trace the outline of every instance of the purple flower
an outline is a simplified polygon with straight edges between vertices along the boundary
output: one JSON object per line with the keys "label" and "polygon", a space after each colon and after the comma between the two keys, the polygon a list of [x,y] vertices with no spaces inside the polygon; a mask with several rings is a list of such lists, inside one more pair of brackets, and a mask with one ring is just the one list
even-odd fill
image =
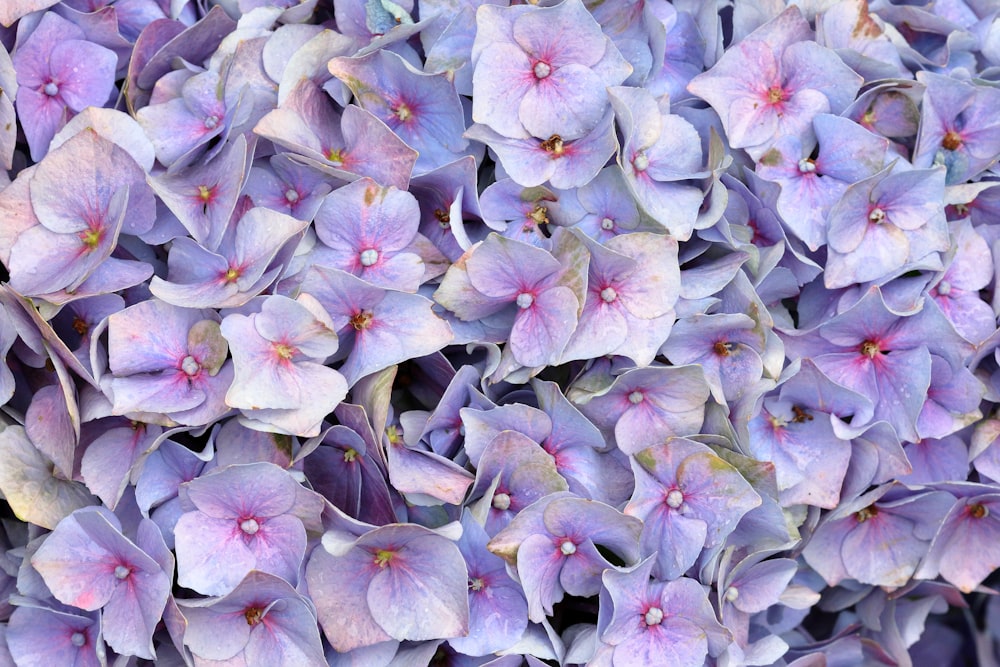
{"label": "purple flower", "polygon": [[840,113],[852,102],[862,80],[832,51],[810,41],[812,34],[808,24],[797,7],[790,7],[781,14],[726,51],[711,70],[694,78],[688,85],[688,90],[707,101],[719,114],[731,145],[736,148],[744,148],[754,157],[760,157],[780,136],[810,137],[812,121],[820,113]]}
{"label": "purple flower", "polygon": [[295,300],[273,294],[262,303],[260,312],[246,316],[238,314],[228,315],[221,325],[221,333],[229,341],[234,367],[233,383],[226,394],[226,405],[241,409],[247,422],[254,427],[295,435],[312,436],[319,434],[322,421],[347,394],[347,385],[343,376],[335,370],[323,365],[326,358],[334,354],[338,347],[338,340],[329,316],[315,299],[305,294]]}
{"label": "purple flower", "polygon": [[425,266],[421,258],[411,247],[417,236],[420,219],[419,205],[412,194],[392,187],[382,187],[370,178],[365,177],[334,191],[325,198],[315,217],[315,231],[323,245],[317,245],[310,256],[311,263],[342,270],[375,285],[415,293],[423,279]]}
{"label": "purple flower", "polygon": [[[89,611],[101,609],[104,639],[119,653],[155,659],[152,635],[167,602],[172,578],[172,558],[168,557],[170,566],[167,570],[144,550],[122,535],[118,519],[104,508],[85,508],[74,513],[59,523],[31,558],[32,566],[39,572],[54,596],[62,602]],[[157,529],[150,521],[140,525],[138,541],[159,541],[160,550],[167,552]]]}
{"label": "purple flower", "polygon": [[894,490],[893,485],[883,485],[835,509],[816,530],[802,552],[805,561],[832,586],[848,578],[872,585],[897,588],[907,583],[926,554],[932,538],[942,519],[955,502],[950,494],[938,491],[904,494],[901,488],[884,500],[885,496]]}
{"label": "purple flower", "polygon": [[106,664],[104,644],[101,633],[101,625],[95,616],[82,616],[39,606],[22,606],[15,608],[9,619],[6,635],[7,649],[15,664],[27,667],[48,667],[52,665],[71,665],[75,667],[102,667]]}
{"label": "purple flower", "polygon": [[227,363],[228,346],[220,331],[216,313],[212,311],[181,308],[152,298],[109,316],[109,365],[112,376],[106,381],[113,405],[113,414],[164,413],[167,424],[188,423],[195,425],[210,423],[228,411],[223,398],[233,378],[232,362]]}
{"label": "purple flower", "polygon": [[829,253],[823,282],[829,289],[877,280],[890,274],[908,263],[926,258],[928,254],[946,250],[949,244],[948,231],[943,210],[945,175],[942,169],[901,171],[894,173],[891,166],[878,173],[851,185],[830,211],[828,219],[828,233]]}
{"label": "purple flower", "polygon": [[286,581],[269,573],[253,570],[232,591],[221,598],[179,601],[182,613],[187,622],[183,632],[183,642],[196,657],[196,664],[207,664],[217,661],[233,667],[251,667],[255,665],[295,664],[304,667],[321,667],[326,665],[313,606]]}
{"label": "purple flower", "polygon": [[[536,367],[556,362],[575,328],[579,301],[573,290],[562,283],[565,271],[563,264],[549,253],[538,248],[493,234],[449,269],[434,299],[464,320],[474,320],[506,309],[513,312],[509,346],[514,360],[523,366]],[[476,295],[470,299],[466,294]]]}
{"label": "purple flower", "polygon": [[73,115],[90,106],[102,107],[110,98],[114,85],[117,56],[110,50],[86,40],[83,30],[54,13],[46,12],[35,29],[19,47],[11,58],[17,73],[18,90],[16,108],[27,138],[33,160],[40,161],[48,151],[51,140]]}
{"label": "purple flower", "polygon": [[716,656],[722,653],[732,640],[730,632],[718,623],[704,588],[693,579],[682,578],[667,582],[649,580],[655,560],[651,557],[629,569],[606,569],[602,577],[601,604],[598,622],[599,641],[614,648],[609,665],[640,665],[667,664],[678,667],[698,667],[704,664],[709,655]]}
{"label": "purple flower", "polygon": [[185,486],[190,509],[178,521],[175,532],[179,584],[207,595],[222,595],[231,592],[251,570],[259,570],[279,576],[288,582],[296,582],[306,548],[306,530],[303,519],[315,525],[322,509],[322,499],[298,484],[287,472],[269,462],[230,466],[192,480]]}
{"label": "purple flower", "polygon": [[333,530],[324,535],[324,545],[314,551],[306,568],[306,579],[325,635],[334,649],[341,653],[387,641],[438,639],[466,635],[469,626],[468,573],[462,554],[449,536],[458,536],[454,524],[434,531],[415,524],[391,524],[376,528],[352,522],[351,531]]}
{"label": "purple flower", "polygon": [[450,326],[431,310],[432,302],[421,296],[377,287],[338,269],[314,266],[309,270],[302,284],[302,291],[315,297],[329,313],[340,340],[340,351],[348,356],[340,370],[351,386],[363,377],[409,359],[433,353],[451,342],[453,335]]}
{"label": "purple flower", "polygon": [[539,8],[529,7],[499,8],[487,4],[477,12],[478,29],[473,47],[473,119],[488,126],[501,135],[515,139],[531,135],[544,140],[557,134],[563,141],[575,140],[590,132],[605,115],[608,105],[606,88],[623,82],[632,70],[580,0],[567,0],[553,7]]}
{"label": "purple flower", "polygon": [[360,106],[371,112],[389,127],[409,146],[418,152],[415,168],[423,173],[455,160],[468,144],[461,136],[465,126],[463,110],[453,83],[444,76],[420,72],[398,55],[389,50],[378,50],[365,56],[350,58],[334,58],[328,64],[330,71],[350,88]]}
{"label": "purple flower", "polygon": [[969,485],[962,489],[962,495],[942,518],[938,519],[939,524],[928,554],[916,574],[917,578],[932,578],[939,575],[965,593],[971,592],[983,582],[988,575],[1000,566],[1000,540],[1000,525],[996,519],[1000,514],[1000,498],[992,486]]}
{"label": "purple flower", "polygon": [[671,438],[666,442],[637,452],[631,460],[636,480],[636,488],[624,512],[642,521],[641,547],[645,556],[656,554],[654,573],[659,579],[675,579],[685,573],[695,562],[703,549],[720,546],[747,512],[761,504],[761,499],[737,470],[699,443],[681,438]]}
{"label": "purple flower", "polygon": [[598,545],[631,565],[639,558],[638,539],[641,523],[600,502],[578,498],[566,491],[545,496],[521,511],[506,528],[493,537],[488,544],[489,550],[515,566],[528,601],[528,617],[536,623],[553,614],[553,604],[562,600],[564,595],[592,596],[600,592],[600,573],[613,566],[598,549]]}
{"label": "purple flower", "polygon": [[701,427],[710,390],[700,366],[682,366],[678,367],[652,367],[627,371],[615,379],[612,385],[579,407],[580,411],[604,431],[612,431],[619,448],[626,454],[633,454],[670,436],[697,433]]}

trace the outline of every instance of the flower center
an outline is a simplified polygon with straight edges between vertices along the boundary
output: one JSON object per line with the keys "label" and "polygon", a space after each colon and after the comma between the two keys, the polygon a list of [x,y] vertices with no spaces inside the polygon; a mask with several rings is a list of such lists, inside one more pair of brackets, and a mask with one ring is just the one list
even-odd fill
{"label": "flower center", "polygon": [[245,609],[244,616],[248,625],[253,626],[261,622],[263,615],[263,610],[260,608],[255,606]]}
{"label": "flower center", "polygon": [[953,130],[949,130],[942,139],[942,147],[950,151],[956,150],[962,146],[963,140],[960,134]]}
{"label": "flower center", "polygon": [[785,91],[779,86],[773,86],[768,89],[767,94],[768,103],[774,105],[784,102],[787,99]]}
{"label": "flower center", "polygon": [[363,266],[368,267],[372,266],[377,263],[379,256],[377,250],[370,248],[363,250],[360,254],[360,262]]}
{"label": "flower center", "polygon": [[714,344],[713,347],[715,354],[725,357],[730,356],[733,350],[733,344],[729,342],[725,341],[719,341]]}
{"label": "flower center", "polygon": [[551,153],[555,157],[560,157],[564,152],[564,143],[561,137],[554,133],[550,138],[544,141],[540,144],[541,148],[547,152]]}
{"label": "flower center", "polygon": [[649,160],[647,156],[644,152],[640,152],[632,159],[632,164],[636,172],[644,172],[648,168],[649,164]]}
{"label": "flower center", "polygon": [[76,647],[81,647],[85,645],[86,641],[86,636],[81,632],[74,632],[71,636],[71,643]]}
{"label": "flower center", "polygon": [[358,331],[366,329],[370,327],[372,323],[373,315],[371,311],[363,310],[365,311],[360,311],[352,316],[349,323]]}
{"label": "flower center", "polygon": [[644,620],[647,626],[652,626],[659,625],[664,620],[664,613],[660,607],[652,607],[644,614]]}
{"label": "flower center", "polygon": [[242,520],[240,523],[240,528],[246,535],[254,535],[260,530],[260,526],[257,520],[253,517]]}
{"label": "flower center", "polygon": [[968,512],[970,516],[976,519],[981,519],[985,518],[989,516],[989,509],[984,505],[977,503],[969,506]]}
{"label": "flower center", "polygon": [[72,327],[76,333],[81,336],[85,336],[89,331],[89,324],[78,316],[73,319]]}
{"label": "flower center", "polygon": [[354,448],[348,448],[344,453],[343,457],[345,462],[349,463],[353,463],[357,459],[358,453]]}
{"label": "flower center", "polygon": [[724,599],[731,603],[734,602],[738,599],[739,595],[739,591],[735,586],[731,586],[726,589],[724,595]]}
{"label": "flower center", "polygon": [[188,355],[181,361],[181,369],[186,375],[191,376],[197,375],[201,368],[199,362],[192,356]]}
{"label": "flower center", "polygon": [[560,548],[560,552],[565,556],[570,556],[576,553],[577,549],[575,544],[571,541],[567,539],[561,543]]}
{"label": "flower center", "polygon": [[680,508],[684,501],[684,497],[683,492],[678,489],[671,489],[667,494],[665,501],[668,506],[673,509],[677,509]]}
{"label": "flower center", "polygon": [[551,74],[551,67],[549,64],[542,61],[535,62],[533,69],[533,73],[537,79],[543,79],[547,77]]}
{"label": "flower center", "polygon": [[402,121],[405,122],[412,117],[412,112],[410,108],[406,104],[401,102],[396,108],[394,112],[397,117]]}
{"label": "flower center", "polygon": [[294,188],[289,188],[284,194],[285,199],[288,203],[293,204],[299,200],[300,196],[298,192]]}
{"label": "flower center", "polygon": [[331,148],[327,153],[326,157],[330,162],[334,163],[338,166],[343,163],[343,155],[341,149],[337,149]]}
{"label": "flower center", "polygon": [[375,563],[379,568],[383,568],[387,567],[394,555],[392,551],[386,550],[378,550],[375,555]]}
{"label": "flower center", "polygon": [[798,406],[793,406],[792,410],[795,416],[792,421],[796,423],[802,423],[810,421],[814,419],[812,415],[802,408]]}
{"label": "flower center", "polygon": [[601,228],[606,231],[610,231],[614,229],[615,221],[610,218],[606,217],[602,219],[600,224]]}
{"label": "flower center", "polygon": [[945,296],[949,295],[951,291],[951,287],[950,282],[943,280],[937,285],[937,291],[939,295]]}
{"label": "flower center", "polygon": [[230,284],[236,282],[240,275],[240,270],[234,267],[228,268],[223,277],[225,283]]}
{"label": "flower center", "polygon": [[814,160],[805,158],[799,161],[798,166],[800,172],[805,173],[812,173],[816,171],[816,165]]}
{"label": "flower center", "polygon": [[493,496],[492,505],[496,510],[505,511],[510,509],[511,499],[508,493],[498,493]]}
{"label": "flower center", "polygon": [[90,250],[95,250],[100,243],[102,234],[100,229],[88,229],[80,232],[79,237],[84,246],[85,246]]}
{"label": "flower center", "polygon": [[438,208],[440,209],[435,209],[434,214],[439,222],[439,226],[443,229],[450,229],[450,214],[448,211]]}
{"label": "flower center", "polygon": [[532,306],[534,302],[534,298],[533,295],[527,292],[523,292],[517,295],[516,302],[519,308],[526,309]]}
{"label": "flower center", "polygon": [[862,523],[875,517],[878,513],[878,510],[873,504],[856,512],[855,517],[858,523]]}
{"label": "flower center", "polygon": [[209,130],[217,128],[220,118],[216,115],[211,115],[204,120],[204,127]]}
{"label": "flower center", "polygon": [[869,213],[868,218],[871,223],[876,224],[882,223],[886,219],[886,214],[884,210],[876,206]]}
{"label": "flower center", "polygon": [[861,344],[860,349],[861,354],[873,358],[881,352],[879,345],[875,341],[867,340]]}
{"label": "flower center", "polygon": [[122,565],[118,565],[114,570],[114,575],[117,579],[122,580],[126,579],[131,573],[131,569],[126,566]]}
{"label": "flower center", "polygon": [[469,579],[468,584],[469,588],[474,591],[478,591],[482,590],[485,586],[483,579],[478,577]]}
{"label": "flower center", "polygon": [[637,390],[632,392],[628,395],[628,399],[632,404],[636,405],[640,403],[644,400],[644,394],[640,391]]}
{"label": "flower center", "polygon": [[603,289],[600,293],[601,299],[607,303],[610,303],[616,300],[618,295],[615,289],[611,287],[608,287]]}
{"label": "flower center", "polygon": [[289,360],[293,357],[295,350],[293,347],[283,343],[273,343],[273,348],[278,357],[284,360]]}
{"label": "flower center", "polygon": [[46,83],[43,89],[44,93],[49,96],[54,96],[59,93],[59,89],[58,85],[54,82],[50,82]]}

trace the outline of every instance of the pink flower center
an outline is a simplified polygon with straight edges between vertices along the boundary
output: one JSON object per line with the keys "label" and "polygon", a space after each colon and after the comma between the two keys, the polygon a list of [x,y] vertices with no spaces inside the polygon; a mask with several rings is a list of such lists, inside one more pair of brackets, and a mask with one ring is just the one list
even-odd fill
{"label": "pink flower center", "polygon": [[253,626],[261,622],[263,615],[263,610],[255,606],[247,608],[244,612],[244,616],[248,625]]}
{"label": "pink flower center", "polygon": [[83,647],[86,643],[86,636],[81,632],[74,632],[71,636],[70,640],[72,644],[76,647]]}
{"label": "pink flower center", "polygon": [[610,231],[614,229],[615,221],[608,217],[602,219],[600,224],[602,229],[606,231]]}
{"label": "pink flower center", "polygon": [[530,308],[534,304],[534,299],[533,295],[527,292],[523,292],[517,295],[516,302],[519,308],[524,309]]}
{"label": "pink flower center", "polygon": [[284,193],[284,197],[289,204],[297,203],[300,197],[298,192],[294,188],[290,188]]}
{"label": "pink flower center", "polygon": [[126,579],[130,575],[131,569],[126,566],[122,565],[117,565],[114,571],[114,575],[116,579],[122,580]]}
{"label": "pink flower center", "polygon": [[878,509],[873,505],[862,509],[855,513],[855,517],[858,523],[863,523],[877,516],[878,514]]}
{"label": "pink flower center", "polygon": [[505,511],[509,509],[511,504],[511,499],[508,493],[496,493],[493,498],[492,505],[496,510]]}
{"label": "pink flower center", "polygon": [[549,76],[552,70],[550,65],[543,61],[537,61],[533,67],[533,74],[538,79],[543,79]]}
{"label": "pink flower center", "polygon": [[684,497],[683,492],[678,489],[672,489],[667,493],[665,501],[668,506],[673,509],[677,509],[680,508],[684,501]]}
{"label": "pink flower center", "polygon": [[884,222],[886,218],[886,214],[884,210],[876,205],[869,213],[868,218],[869,222],[874,224],[878,224]]}
{"label": "pink flower center", "polygon": [[212,115],[204,119],[204,127],[208,130],[215,129],[218,125],[220,118],[216,115]]}
{"label": "pink flower center", "polygon": [[54,82],[50,80],[43,88],[43,92],[50,97],[59,94],[59,89],[58,85]]}
{"label": "pink flower center", "polygon": [[482,578],[475,578],[469,579],[468,585],[471,590],[476,591],[480,591],[485,587],[485,583]]}
{"label": "pink flower center", "polygon": [[560,552],[565,556],[570,556],[576,553],[577,549],[575,544],[570,540],[568,539],[563,541],[560,545]]}
{"label": "pink flower center", "polygon": [[984,505],[978,503],[968,506],[968,515],[976,519],[982,519],[989,516],[989,509]]}
{"label": "pink flower center", "polygon": [[787,95],[783,88],[779,86],[771,86],[767,92],[767,99],[769,104],[773,105],[777,105],[787,100]]}
{"label": "pink flower center", "polygon": [[949,130],[942,139],[942,147],[950,151],[958,150],[963,144],[963,140],[960,134],[954,130]]}
{"label": "pink flower center", "polygon": [[617,299],[618,295],[615,289],[609,286],[603,289],[600,293],[601,298],[604,302],[608,303],[612,303]]}

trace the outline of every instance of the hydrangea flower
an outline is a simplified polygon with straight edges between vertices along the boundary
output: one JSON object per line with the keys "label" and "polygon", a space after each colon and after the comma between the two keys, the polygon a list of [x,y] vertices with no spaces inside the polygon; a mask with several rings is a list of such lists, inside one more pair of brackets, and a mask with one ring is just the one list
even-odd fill
{"label": "hydrangea flower", "polygon": [[710,70],[695,77],[688,85],[689,91],[707,101],[718,113],[733,148],[744,148],[755,158],[760,157],[781,135],[810,139],[812,120],[820,113],[840,113],[853,101],[862,81],[834,52],[811,41],[812,32],[798,7],[790,7],[778,16],[759,28],[726,52]]}
{"label": "hydrangea flower", "polygon": [[233,378],[233,364],[227,360],[228,346],[220,331],[217,314],[213,311],[177,307],[152,298],[110,316],[108,320],[110,377],[106,379],[106,386],[112,398],[112,414],[162,413],[167,424],[179,423],[204,424],[213,421],[229,411],[223,400]]}
{"label": "hydrangea flower", "polygon": [[306,549],[306,521],[314,526],[322,509],[322,500],[301,486],[284,470],[268,462],[230,466],[188,482],[185,487],[189,509],[177,522],[175,533],[179,584],[207,595],[224,595],[234,590],[251,570],[260,570],[280,577],[289,582],[296,582]]}
{"label": "hydrangea flower", "polygon": [[237,667],[265,664],[295,664],[304,667],[320,667],[326,665],[314,611],[311,604],[286,581],[269,573],[253,570],[228,594],[217,598],[178,601],[187,623],[183,634],[184,644],[192,650],[197,662],[220,662]]}
{"label": "hydrangea flower", "polygon": [[[113,93],[117,58],[112,51],[86,39],[82,29],[54,13],[45,12],[35,29],[13,54],[12,62],[17,73],[18,93],[16,101],[16,109],[22,122],[33,160],[39,161],[47,154],[52,138],[74,114],[89,106],[104,106]],[[79,67],[80,62],[88,62],[87,67]]]}
{"label": "hydrangea flower", "polygon": [[32,566],[39,572],[54,596],[64,603],[89,611],[102,609],[102,628],[104,640],[119,653],[153,659],[155,655],[152,636],[165,607],[170,590],[173,558],[168,555],[167,568],[146,551],[151,550],[157,555],[166,550],[156,526],[147,520],[139,526],[138,542],[149,545],[144,549],[124,536],[117,518],[104,508],[85,508],[75,512],[60,522],[31,558]]}
{"label": "hydrangea flower", "polygon": [[580,0],[565,0],[556,6],[543,8],[527,7],[501,8],[486,4],[477,11],[477,31],[472,50],[473,65],[473,119],[488,126],[502,136],[518,138],[530,135],[543,140],[557,135],[564,141],[575,140],[589,133],[605,115],[608,105],[605,89],[623,82],[631,72],[631,68]]}
{"label": "hydrangea flower", "polygon": [[598,636],[601,642],[613,648],[604,664],[657,664],[665,659],[679,667],[697,667],[704,664],[709,656],[719,656],[732,640],[731,633],[718,622],[704,589],[694,579],[682,578],[667,582],[649,579],[655,560],[651,557],[627,569],[606,569],[602,575],[601,610],[598,621]]}

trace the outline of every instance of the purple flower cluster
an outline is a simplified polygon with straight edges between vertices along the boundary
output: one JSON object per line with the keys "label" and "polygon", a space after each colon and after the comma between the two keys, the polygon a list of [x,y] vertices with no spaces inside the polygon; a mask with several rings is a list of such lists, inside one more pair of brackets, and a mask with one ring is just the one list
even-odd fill
{"label": "purple flower cluster", "polygon": [[121,666],[643,666],[993,665],[1000,657],[1000,112],[1000,11],[990,0],[808,0],[528,0],[0,0],[0,406],[0,667]]}

